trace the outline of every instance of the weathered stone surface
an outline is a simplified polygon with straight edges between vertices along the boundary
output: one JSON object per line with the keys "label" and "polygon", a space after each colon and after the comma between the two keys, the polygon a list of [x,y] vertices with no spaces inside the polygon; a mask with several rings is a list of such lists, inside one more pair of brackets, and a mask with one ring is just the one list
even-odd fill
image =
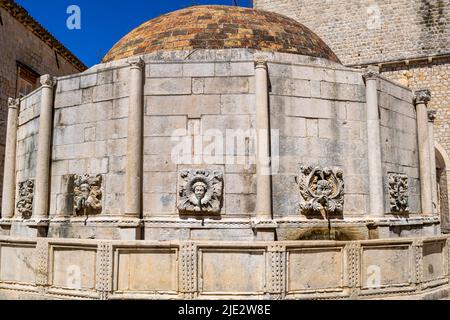
{"label": "weathered stone surface", "polygon": [[82,102],[82,91],[80,90],[73,90],[75,91],[71,91],[61,92],[56,95],[55,102],[55,108],[67,107],[72,106],[80,105]]}
{"label": "weathered stone surface", "polygon": [[[220,292],[225,293],[237,292],[248,293],[255,293],[262,292],[264,287],[264,257],[262,253],[255,252],[253,253],[243,251],[234,253],[230,252],[209,252],[205,250],[202,254],[202,258],[201,275],[203,279],[202,285],[199,289],[201,292],[208,293]],[[218,279],[227,279],[227,281],[221,281]]]}
{"label": "weathered stone surface", "polygon": [[152,137],[157,136],[165,136],[169,137],[173,136],[177,136],[176,132],[180,130],[187,130],[187,116],[148,116],[144,118],[144,136],[148,136]]}
{"label": "weathered stone surface", "polygon": [[[163,249],[159,250],[147,249],[141,250],[125,249],[119,248],[117,252],[120,262],[115,271],[117,278],[117,290],[125,292],[135,292],[150,293],[159,291],[168,292],[177,292],[179,289],[178,278],[176,273],[177,269],[177,253],[176,249]],[[138,265],[144,266],[141,268],[134,268]]]}
{"label": "weathered stone surface", "polygon": [[198,95],[184,96],[154,96],[146,97],[146,115],[186,115],[192,118],[197,118],[203,115],[214,114],[220,114],[220,95]]}
{"label": "weathered stone surface", "polygon": [[92,290],[95,288],[95,283],[96,251],[82,248],[78,249],[61,248],[55,247],[53,250],[55,264],[53,267],[53,275],[51,283],[55,287],[70,289],[76,289],[81,290],[85,289]]}
{"label": "weathered stone surface", "polygon": [[208,94],[243,94],[251,92],[251,80],[247,77],[217,77],[213,78],[203,78],[204,84],[204,91],[201,93]]}
{"label": "weathered stone surface", "polygon": [[336,289],[343,286],[344,271],[342,267],[343,265],[344,254],[341,248],[330,249],[326,250],[313,248],[304,248],[299,250],[292,250],[288,251],[288,259],[289,263],[288,268],[289,272],[287,275],[287,292],[291,294],[323,289]]}
{"label": "weathered stone surface", "polygon": [[[407,245],[387,250],[387,247],[371,247],[369,246],[363,249],[362,256],[362,287],[366,289],[382,286],[409,285],[412,281],[412,271],[409,267],[411,259],[411,249],[410,251]],[[401,272],[398,270],[404,270]]]}
{"label": "weathered stone surface", "polygon": [[30,284],[35,283],[36,279],[35,271],[33,267],[36,261],[34,253],[35,249],[33,245],[29,245],[18,247],[3,244],[0,248],[1,257],[0,264],[0,282],[10,282]]}
{"label": "weathered stone surface", "polygon": [[150,78],[145,80],[144,94],[149,96],[152,95],[180,95],[191,94],[192,88],[192,82],[191,78]]}

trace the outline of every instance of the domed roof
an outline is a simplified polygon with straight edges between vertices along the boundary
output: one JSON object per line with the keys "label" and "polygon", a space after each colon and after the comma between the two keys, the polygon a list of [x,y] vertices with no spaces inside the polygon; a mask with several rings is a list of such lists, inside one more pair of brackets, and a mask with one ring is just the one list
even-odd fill
{"label": "domed roof", "polygon": [[234,48],[249,48],[264,51],[289,53],[329,59],[336,62],[340,61],[330,48],[314,33],[306,27],[294,20],[279,14],[247,8],[227,6],[195,6],[169,13],[148,21],[132,31],[118,42],[108,53],[104,58],[103,63],[130,57],[136,55],[146,54],[161,50],[223,49]]}

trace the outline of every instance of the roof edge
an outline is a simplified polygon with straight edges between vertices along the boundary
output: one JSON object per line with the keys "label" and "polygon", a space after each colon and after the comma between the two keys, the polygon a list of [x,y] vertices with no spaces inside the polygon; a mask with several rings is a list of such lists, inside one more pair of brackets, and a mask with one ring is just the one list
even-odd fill
{"label": "roof edge", "polygon": [[0,7],[4,8],[7,12],[11,14],[14,18],[22,24],[30,29],[33,33],[50,47],[63,57],[76,68],[80,72],[87,70],[88,68],[85,64],[68,49],[58,40],[46,29],[29,14],[27,10],[12,0],[0,0]]}

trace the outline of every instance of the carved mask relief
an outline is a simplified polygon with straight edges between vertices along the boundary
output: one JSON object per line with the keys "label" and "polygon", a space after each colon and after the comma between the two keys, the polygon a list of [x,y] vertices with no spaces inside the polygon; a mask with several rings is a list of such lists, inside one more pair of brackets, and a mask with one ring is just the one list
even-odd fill
{"label": "carved mask relief", "polygon": [[102,195],[101,187],[102,183],[102,175],[74,175],[74,210],[77,216],[88,215],[93,215],[101,213],[102,209],[102,203],[101,205]]}
{"label": "carved mask relief", "polygon": [[18,212],[23,219],[30,219],[32,216],[33,207],[34,189],[34,181],[30,180],[26,180],[26,181],[19,183],[19,200],[17,203],[17,208]]}
{"label": "carved mask relief", "polygon": [[329,214],[340,214],[343,212],[344,198],[344,190],[343,171],[340,169],[324,168],[309,166],[300,166],[300,173],[296,179],[302,199],[300,206],[301,211],[307,214],[317,214],[323,211]]}
{"label": "carved mask relief", "polygon": [[403,174],[391,173],[388,176],[388,188],[390,203],[390,208],[391,212],[409,212],[408,185],[408,176]]}
{"label": "carved mask relief", "polygon": [[218,214],[221,210],[223,195],[223,175],[221,172],[217,171],[191,169],[189,170],[184,170],[180,172],[179,181],[178,208],[180,214]]}

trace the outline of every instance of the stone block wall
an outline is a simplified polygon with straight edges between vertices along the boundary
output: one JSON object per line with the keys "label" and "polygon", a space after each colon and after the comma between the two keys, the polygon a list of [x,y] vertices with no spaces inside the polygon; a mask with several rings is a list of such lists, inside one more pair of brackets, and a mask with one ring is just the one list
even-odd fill
{"label": "stone block wall", "polygon": [[386,79],[380,78],[378,95],[380,110],[381,140],[383,164],[386,209],[389,209],[389,200],[388,183],[387,178],[390,173],[404,174],[408,176],[408,180],[409,192],[408,196],[409,204],[409,209],[411,213],[421,213],[420,194],[420,183],[419,162],[417,138],[417,124],[415,108],[413,101],[413,93],[408,88],[404,88]]}
{"label": "stone block wall", "polygon": [[394,66],[385,66],[382,71],[384,76],[392,80],[407,86],[413,90],[418,90],[422,88],[427,88],[433,93],[429,104],[429,108],[437,111],[435,126],[435,139],[450,155],[450,128],[448,122],[450,118],[450,59],[444,59],[442,60],[435,60],[431,63],[425,62],[411,64],[409,67],[401,64]]}
{"label": "stone block wall", "polygon": [[124,212],[124,188],[125,160],[127,144],[128,89],[128,67],[109,69],[96,71],[58,79],[55,97],[54,127],[53,138],[52,165],[51,213],[57,215],[73,215],[73,205],[70,200],[72,191],[68,189],[68,175],[102,175],[103,203],[103,213],[109,215],[117,215]]}
{"label": "stone block wall", "polygon": [[450,6],[447,0],[383,0],[377,1],[367,0],[254,0],[254,8],[272,11],[283,14],[295,19],[309,28],[320,36],[334,51],[345,65],[359,65],[447,53],[450,46]]}
{"label": "stone block wall", "polygon": [[339,167],[344,170],[345,190],[345,200],[344,209],[345,215],[365,215],[368,211],[368,187],[367,139],[365,105],[365,88],[361,72],[341,68],[295,65],[280,63],[269,63],[269,71],[271,87],[270,101],[272,129],[280,130],[280,174],[273,176],[274,214],[278,216],[299,216],[298,186],[295,179],[299,173],[300,165],[309,165],[325,167]]}
{"label": "stone block wall", "polygon": [[7,103],[8,97],[16,97],[17,69],[17,62],[23,63],[40,75],[49,74],[59,76],[80,72],[77,68],[56,52],[47,44],[38,37],[26,26],[20,22],[0,5],[0,14],[2,23],[0,25],[0,41],[2,48],[0,51],[0,153],[0,202],[2,197],[3,170],[4,152],[6,136],[6,125],[8,108]]}
{"label": "stone block wall", "polygon": [[[227,129],[234,130],[229,133],[234,134],[236,130],[248,131],[255,127],[254,66],[253,61],[236,62],[214,61],[176,62],[171,63],[154,61],[146,65],[144,139],[144,216],[158,216],[177,215],[177,183],[180,170],[194,168],[198,158],[204,167],[220,170],[224,175],[224,199],[222,215],[229,218],[246,217],[255,210],[256,192],[256,169],[254,165],[241,165],[234,162],[227,163],[226,156],[244,156],[226,145]],[[208,145],[217,142],[205,140],[214,132],[220,135],[222,149],[215,150],[217,157],[211,166],[205,165]],[[186,156],[186,161],[176,159],[172,159],[172,152],[180,142],[192,143],[193,153],[188,150],[182,151],[178,156]],[[199,137],[203,137],[203,152],[194,148]]]}
{"label": "stone block wall", "polygon": [[38,143],[39,125],[40,106],[41,96],[41,90],[38,89],[21,101],[18,125],[17,137],[16,176],[16,198],[18,200],[19,184],[28,180],[34,181],[36,172],[36,164]]}

